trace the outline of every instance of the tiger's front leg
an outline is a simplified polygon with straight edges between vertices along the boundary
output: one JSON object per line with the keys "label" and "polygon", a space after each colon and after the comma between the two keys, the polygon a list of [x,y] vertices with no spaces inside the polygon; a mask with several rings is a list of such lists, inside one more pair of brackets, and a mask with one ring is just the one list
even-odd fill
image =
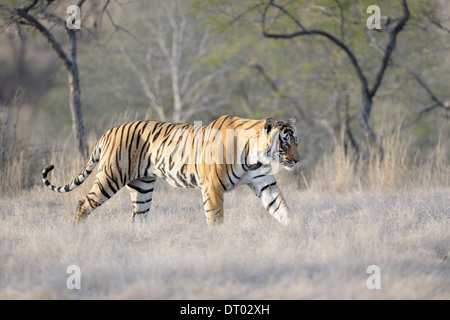
{"label": "tiger's front leg", "polygon": [[207,223],[210,227],[211,226],[223,223],[224,218],[223,209],[223,201],[224,191],[219,188],[215,188],[211,186],[207,186],[204,188],[202,188],[203,202]]}
{"label": "tiger's front leg", "polygon": [[274,176],[272,175],[264,178],[260,178],[261,181],[256,182],[248,184],[255,194],[261,201],[268,212],[278,221],[284,225],[288,224],[290,220],[290,211],[284,198],[278,186]]}
{"label": "tiger's front leg", "polygon": [[145,178],[140,178],[132,181],[128,183],[127,187],[130,193],[133,206],[133,210],[131,220],[134,222],[137,216],[141,221],[145,222],[151,207],[152,199],[156,178],[154,177],[147,177]]}

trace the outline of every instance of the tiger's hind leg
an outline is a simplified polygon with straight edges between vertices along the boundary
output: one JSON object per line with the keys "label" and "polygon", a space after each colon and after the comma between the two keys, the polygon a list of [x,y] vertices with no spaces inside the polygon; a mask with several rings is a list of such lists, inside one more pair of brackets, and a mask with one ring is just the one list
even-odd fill
{"label": "tiger's hind leg", "polygon": [[106,201],[112,197],[118,190],[116,183],[109,181],[109,180],[104,173],[98,173],[92,187],[88,194],[81,200],[80,200],[77,208],[75,220],[75,224],[77,224],[81,221],[85,219],[93,210],[101,205]]}
{"label": "tiger's hind leg", "polygon": [[128,183],[127,187],[130,193],[133,206],[133,210],[132,214],[131,219],[134,222],[137,217],[139,217],[141,221],[146,221],[149,212],[151,207],[152,198],[156,179],[155,177],[148,177],[144,178],[140,178],[132,181]]}

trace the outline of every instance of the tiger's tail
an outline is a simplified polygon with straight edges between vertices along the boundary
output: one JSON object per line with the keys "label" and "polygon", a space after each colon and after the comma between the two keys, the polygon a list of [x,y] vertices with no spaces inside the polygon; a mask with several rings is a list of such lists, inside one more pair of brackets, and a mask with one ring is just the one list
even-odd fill
{"label": "tiger's tail", "polygon": [[45,185],[46,186],[53,191],[57,192],[62,193],[70,192],[83,183],[92,172],[94,168],[98,162],[100,158],[101,151],[99,145],[101,140],[97,144],[91,154],[89,161],[85,165],[83,169],[73,181],[68,184],[64,186],[56,186],[50,183],[47,177],[48,173],[54,169],[54,165],[49,165],[45,167],[42,173],[42,180]]}

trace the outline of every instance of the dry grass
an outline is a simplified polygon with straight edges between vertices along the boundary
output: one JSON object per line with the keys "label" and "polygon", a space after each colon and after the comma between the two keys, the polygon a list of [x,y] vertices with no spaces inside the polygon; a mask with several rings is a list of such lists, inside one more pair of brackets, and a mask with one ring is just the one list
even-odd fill
{"label": "dry grass", "polygon": [[311,185],[318,190],[331,190],[339,192],[345,192],[351,190],[371,189],[378,190],[394,189],[392,190],[415,188],[419,186],[424,188],[449,185],[450,179],[449,161],[450,157],[449,131],[444,129],[438,138],[435,146],[427,148],[420,152],[411,147],[413,142],[408,132],[397,132],[385,136],[381,144],[384,151],[382,160],[377,153],[373,152],[355,157],[350,154],[346,155],[343,147],[338,145],[330,152],[322,157],[321,161],[314,169],[314,178]]}
{"label": "dry grass", "polygon": [[[201,197],[198,191],[169,189],[162,182],[155,191],[153,208],[147,223],[129,223],[131,205],[126,191],[121,192],[91,215],[84,225],[74,228],[71,213],[80,194],[59,195],[40,188],[24,193],[13,201],[4,199],[0,200],[0,299],[89,299],[93,298],[206,299],[423,299],[450,299],[450,259],[449,206],[448,188],[391,192],[360,191],[341,194],[315,191],[300,191],[287,186],[283,187],[294,216],[291,226],[281,227],[265,212],[257,199],[244,186],[226,196],[226,223],[218,228],[207,228],[203,214]],[[75,264],[81,268],[81,290],[70,290],[66,288],[67,266]],[[381,267],[381,290],[368,290],[366,268],[373,263]]]}

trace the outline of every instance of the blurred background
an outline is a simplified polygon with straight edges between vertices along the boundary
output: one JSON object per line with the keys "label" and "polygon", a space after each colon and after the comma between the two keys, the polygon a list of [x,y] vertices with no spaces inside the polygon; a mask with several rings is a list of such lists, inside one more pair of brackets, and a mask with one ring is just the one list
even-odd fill
{"label": "blurred background", "polygon": [[[292,178],[301,189],[310,187],[344,189],[353,186],[397,187],[425,182],[448,186],[450,97],[450,1],[440,0],[378,1],[381,29],[369,29],[367,8],[374,1],[325,0],[321,1],[215,0],[112,0],[90,1],[7,1],[0,3],[0,176],[0,192],[5,195],[40,185],[40,173],[44,165],[57,158],[77,172],[86,158],[84,150],[92,147],[103,132],[113,125],[137,119],[148,119],[192,123],[200,120],[206,123],[224,114],[256,119],[272,118],[283,120],[296,116],[303,163]],[[79,5],[81,12],[81,29],[67,29],[67,21],[73,22],[66,10],[72,4]],[[371,96],[367,105],[363,78]],[[73,75],[78,76],[79,86],[74,85]]]}

